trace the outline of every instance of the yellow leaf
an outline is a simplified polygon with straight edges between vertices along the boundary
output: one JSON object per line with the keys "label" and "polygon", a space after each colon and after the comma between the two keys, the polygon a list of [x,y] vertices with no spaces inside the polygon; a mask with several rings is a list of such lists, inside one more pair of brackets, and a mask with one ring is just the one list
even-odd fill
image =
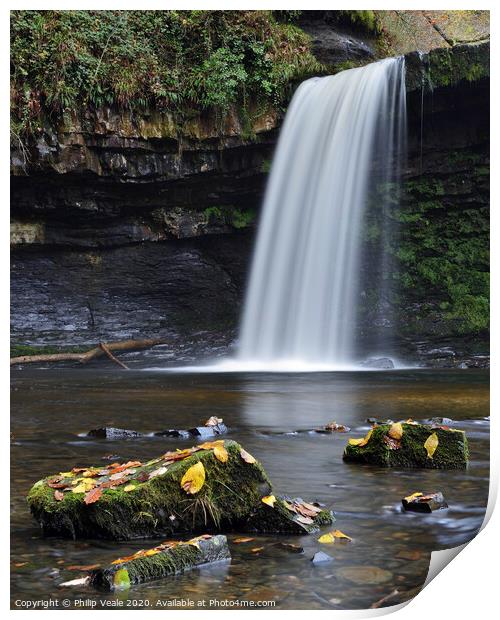
{"label": "yellow leaf", "polygon": [[436,433],[432,433],[427,439],[424,444],[424,448],[426,449],[428,457],[432,459],[435,452],[439,444],[439,442],[438,437]]}
{"label": "yellow leaf", "polygon": [[333,534],[335,538],[344,539],[351,541],[353,539],[342,532],[339,530],[335,530],[333,533]]}
{"label": "yellow leaf", "polygon": [[161,552],[159,551],[161,550],[154,548],[145,551],[144,556],[152,556],[157,554]]}
{"label": "yellow leaf", "polygon": [[411,502],[418,497],[422,496],[424,494],[420,492],[416,492],[404,498],[405,501],[410,502]]}
{"label": "yellow leaf", "polygon": [[373,432],[373,429],[370,429],[367,434],[364,438],[356,439],[349,439],[349,444],[361,447],[365,446],[369,441]]}
{"label": "yellow leaf", "polygon": [[398,423],[393,423],[389,430],[388,435],[392,438],[396,440],[400,440],[403,434],[403,428],[401,422],[396,422]]}
{"label": "yellow leaf", "polygon": [[180,483],[181,487],[189,494],[194,494],[200,491],[204,484],[205,480],[205,469],[202,462],[199,462],[189,468],[185,473]]}
{"label": "yellow leaf", "polygon": [[64,478],[73,477],[74,477],[74,473],[70,472],[60,472],[59,475]]}
{"label": "yellow leaf", "polygon": [[82,483],[73,488],[72,491],[74,493],[84,493],[87,491],[86,486]]}
{"label": "yellow leaf", "polygon": [[138,485],[130,484],[128,485],[126,485],[123,490],[125,491],[123,492],[128,492],[132,491],[136,489]]}
{"label": "yellow leaf", "polygon": [[318,542],[325,544],[331,544],[335,543],[335,538],[332,532],[325,534],[318,538]]}
{"label": "yellow leaf", "polygon": [[261,500],[262,502],[271,507],[274,507],[274,505],[276,501],[276,497],[274,495],[270,495],[268,496],[264,496]]}
{"label": "yellow leaf", "polygon": [[224,463],[227,462],[228,458],[228,453],[224,445],[218,445],[214,447],[213,452],[215,456],[219,461]]}
{"label": "yellow leaf", "polygon": [[337,538],[340,539],[344,539],[350,541],[353,539],[339,530],[334,531],[330,532],[323,535],[318,539],[318,542],[326,544],[333,544]]}

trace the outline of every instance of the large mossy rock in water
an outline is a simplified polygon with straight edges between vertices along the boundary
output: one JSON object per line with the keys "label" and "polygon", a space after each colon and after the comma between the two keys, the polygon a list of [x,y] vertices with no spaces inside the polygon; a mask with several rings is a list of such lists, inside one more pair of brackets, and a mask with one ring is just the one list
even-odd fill
{"label": "large mossy rock in water", "polygon": [[188,571],[197,566],[229,560],[231,556],[225,535],[203,535],[188,541],[169,541],[147,550],[142,550],[131,556],[114,560],[109,566],[93,570],[88,580],[89,585],[102,590],[110,591],[127,589],[131,586],[160,579]]}
{"label": "large mossy rock in water", "polygon": [[468,459],[468,445],[466,436],[464,431],[452,429],[445,427],[412,423],[381,424],[373,427],[363,439],[351,439],[345,449],[343,456],[344,461],[366,463],[383,467],[426,468],[449,469],[462,469],[467,467]]}
{"label": "large mossy rock in water", "polygon": [[271,495],[271,483],[263,467],[236,442],[218,440],[201,444],[192,448],[166,453],[160,457],[144,463],[137,461],[100,467],[75,468],[69,472],[63,472],[38,481],[29,492],[28,501],[32,513],[45,534],[76,538],[101,538],[124,540],[145,537],[157,537],[185,532],[218,532],[231,530],[301,534],[317,531],[319,525],[331,523],[333,518],[330,512],[314,507],[313,516],[308,516],[308,508]]}

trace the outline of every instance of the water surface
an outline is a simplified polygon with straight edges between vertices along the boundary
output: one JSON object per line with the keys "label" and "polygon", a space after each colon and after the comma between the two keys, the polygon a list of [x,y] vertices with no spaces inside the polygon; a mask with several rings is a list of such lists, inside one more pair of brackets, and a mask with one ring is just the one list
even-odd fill
{"label": "water surface", "polygon": [[[403,601],[416,593],[426,579],[430,551],[456,546],[472,539],[482,522],[488,498],[489,448],[488,373],[481,371],[428,371],[313,373],[304,374],[234,373],[168,373],[91,369],[34,370],[29,368],[12,372],[12,396],[12,600],[77,598],[83,596],[96,602],[122,600],[156,609],[159,604],[178,599],[207,602],[215,599],[226,608],[238,601],[273,601],[278,609],[343,609],[366,608],[396,589],[400,592],[389,603]],[[229,564],[197,569],[174,578],[135,587],[125,594],[102,594],[84,590],[61,591],[57,584],[85,573],[67,567],[106,563],[115,558],[155,544],[156,540],[122,543],[44,539],[26,508],[25,496],[33,482],[47,475],[79,465],[103,464],[111,460],[147,459],[174,447],[186,447],[194,442],[148,436],[123,442],[82,438],[80,434],[104,425],[133,429],[147,433],[167,428],[191,428],[212,415],[221,416],[231,429],[227,437],[239,441],[264,464],[278,492],[323,502],[335,511],[337,527],[353,538],[353,543],[326,545],[317,543],[317,536],[256,536],[249,543],[233,544],[239,533],[228,534],[233,559]],[[341,455],[348,437],[362,437],[368,429],[367,417],[422,420],[438,415],[455,419],[454,426],[467,431],[472,459],[467,471],[389,470],[343,463]],[[451,508],[427,516],[400,512],[400,498],[416,490],[443,492]],[[350,434],[319,435],[300,431],[323,426],[333,420],[351,427]],[[315,567],[309,560],[318,549],[330,554],[334,561]],[[276,542],[289,542],[303,546],[304,554],[291,553]],[[376,567],[367,574],[361,568]]]}

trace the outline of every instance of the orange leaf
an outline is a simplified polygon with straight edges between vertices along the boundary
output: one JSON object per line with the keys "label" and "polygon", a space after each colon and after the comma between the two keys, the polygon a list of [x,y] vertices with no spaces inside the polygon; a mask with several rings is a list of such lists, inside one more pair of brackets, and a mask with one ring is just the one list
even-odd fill
{"label": "orange leaf", "polygon": [[401,422],[396,422],[398,423],[393,423],[388,432],[389,437],[396,440],[400,440],[402,438],[403,432],[403,428]]}
{"label": "orange leaf", "polygon": [[57,501],[62,501],[64,498],[64,493],[58,490],[55,490],[54,493],[54,499]]}
{"label": "orange leaf", "polygon": [[255,540],[254,538],[250,537],[241,537],[234,540],[233,539],[233,543],[237,544],[249,542]]}
{"label": "orange leaf", "polygon": [[91,504],[96,502],[101,498],[102,494],[103,493],[101,488],[94,488],[89,491],[85,494],[84,499],[85,504]]}

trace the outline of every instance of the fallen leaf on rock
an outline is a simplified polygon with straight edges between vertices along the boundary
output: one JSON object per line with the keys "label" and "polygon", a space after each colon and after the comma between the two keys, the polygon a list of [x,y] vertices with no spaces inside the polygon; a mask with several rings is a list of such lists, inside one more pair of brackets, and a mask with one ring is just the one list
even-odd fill
{"label": "fallen leaf on rock", "polygon": [[373,428],[368,431],[368,432],[364,438],[356,439],[349,439],[349,444],[352,445],[360,447],[364,447],[369,441],[373,432]]}
{"label": "fallen leaf on rock", "polygon": [[436,433],[432,433],[427,439],[424,444],[424,448],[426,449],[428,457],[432,459],[435,452],[439,444],[439,442],[438,437]]}
{"label": "fallen leaf on rock", "polygon": [[183,477],[181,481],[181,486],[186,492],[190,494],[194,494],[200,491],[204,484],[205,480],[205,469],[202,462],[199,462],[194,465],[188,468]]}
{"label": "fallen leaf on rock", "polygon": [[344,425],[340,424],[338,424],[334,421],[325,425],[324,430],[332,432],[339,432],[344,433],[349,431],[350,429]]}
{"label": "fallen leaf on rock", "polygon": [[415,492],[410,495],[405,497],[404,500],[408,502],[412,502],[413,501],[417,498],[423,496],[423,493],[421,492]]}
{"label": "fallen leaf on rock", "polygon": [[76,485],[72,490],[72,493],[86,493],[87,491],[87,489],[85,485],[83,484],[78,484],[80,485]]}
{"label": "fallen leaf on rock", "polygon": [[403,432],[403,428],[401,423],[397,421],[397,423],[392,424],[388,432],[389,437],[390,437],[396,440],[400,440],[402,438]]}
{"label": "fallen leaf on rock", "polygon": [[317,513],[321,512],[321,507],[315,505],[307,502],[302,501],[301,505],[308,509]]}
{"label": "fallen leaf on rock", "polygon": [[223,420],[222,418],[218,418],[217,416],[212,416],[205,422],[205,426],[209,427],[216,426],[220,424],[222,424]]}
{"label": "fallen leaf on rock", "polygon": [[148,478],[148,479],[152,479],[158,476],[165,474],[167,471],[167,467],[162,466],[153,471],[149,473]]}
{"label": "fallen leaf on rock", "polygon": [[96,488],[87,492],[84,498],[84,501],[86,505],[91,504],[97,502],[101,497],[103,492],[101,488]]}
{"label": "fallen leaf on rock", "polygon": [[261,501],[265,504],[273,508],[276,501],[276,497],[273,495],[268,495],[270,496],[266,496],[262,497]]}
{"label": "fallen leaf on rock", "polygon": [[305,516],[298,516],[295,520],[301,523],[309,525],[309,524],[313,524],[314,522],[312,518]]}
{"label": "fallen leaf on rock", "polygon": [[54,499],[57,501],[62,501],[64,498],[64,493],[58,490],[55,490],[54,493]]}
{"label": "fallen leaf on rock", "polygon": [[94,468],[90,468],[88,469],[82,473],[82,477],[94,477],[98,475],[99,471],[99,470]]}
{"label": "fallen leaf on rock", "polygon": [[238,544],[254,541],[255,539],[251,537],[241,537],[233,540],[233,543]]}
{"label": "fallen leaf on rock", "polygon": [[150,549],[144,552],[144,556],[147,557],[155,555],[161,552],[159,551],[161,550],[154,548],[152,549]]}
{"label": "fallen leaf on rock", "polygon": [[384,437],[384,443],[388,446],[390,450],[396,450],[400,449],[401,445],[400,441],[393,438],[387,435],[385,436]]}
{"label": "fallen leaf on rock", "polygon": [[219,461],[223,463],[227,462],[227,461],[229,457],[227,450],[224,446],[225,445],[218,445],[214,447],[213,451],[214,455]]}
{"label": "fallen leaf on rock", "polygon": [[134,491],[137,487],[139,485],[130,484],[128,485],[126,485],[123,490],[125,491],[123,492],[129,492]]}
{"label": "fallen leaf on rock", "polygon": [[240,455],[241,457],[246,463],[251,464],[255,463],[256,459],[250,454],[242,448],[240,450]]}
{"label": "fallen leaf on rock", "polygon": [[212,450],[217,447],[219,446],[223,446],[224,444],[224,440],[214,440],[216,441],[211,441],[205,442],[196,446],[197,449],[201,449]]}

